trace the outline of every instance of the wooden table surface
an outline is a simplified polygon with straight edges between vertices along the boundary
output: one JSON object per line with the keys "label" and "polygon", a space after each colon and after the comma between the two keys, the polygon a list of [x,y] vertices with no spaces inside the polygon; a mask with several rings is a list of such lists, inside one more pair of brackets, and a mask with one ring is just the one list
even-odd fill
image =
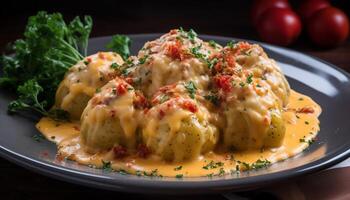
{"label": "wooden table surface", "polygon": [[[34,5],[27,3],[21,3],[19,8],[15,0],[11,5],[0,7],[0,51],[4,50],[7,43],[21,37],[24,29],[27,17],[42,9],[46,10],[63,12],[65,17],[69,19],[78,14],[91,14],[94,20],[93,37],[115,34],[166,32],[170,29],[178,27],[191,28],[202,34],[209,34],[234,37],[255,40],[259,40],[254,30],[249,23],[248,17],[249,1],[241,1],[237,9],[232,10],[233,8],[225,1],[219,4],[205,4],[198,8],[195,3],[187,3],[187,7],[184,8],[177,4],[169,9],[164,6],[156,5],[149,3],[139,3],[138,6],[128,5],[118,6],[102,0],[102,5],[83,7],[77,3],[70,6],[69,1],[54,1],[43,5],[39,8]],[[0,170],[1,198],[8,199],[64,199],[72,197],[78,197],[87,196],[91,198],[101,199],[112,198],[125,199],[130,198],[155,199],[155,197],[142,195],[119,193],[94,189],[76,185],[53,179],[27,170],[0,158]],[[348,40],[341,46],[331,49],[320,49],[311,45],[306,36],[302,35],[296,43],[289,48],[320,58],[350,72],[350,40]],[[195,198],[204,199],[225,199],[222,195],[202,195]],[[256,193],[250,193],[250,197],[255,198],[262,197],[266,194]],[[189,199],[194,197],[166,197],[172,199]],[[11,10],[17,9],[19,11],[14,13]],[[120,9],[120,7],[126,7],[131,9]],[[152,11],[157,9],[157,13]],[[182,12],[178,12],[180,8]]]}

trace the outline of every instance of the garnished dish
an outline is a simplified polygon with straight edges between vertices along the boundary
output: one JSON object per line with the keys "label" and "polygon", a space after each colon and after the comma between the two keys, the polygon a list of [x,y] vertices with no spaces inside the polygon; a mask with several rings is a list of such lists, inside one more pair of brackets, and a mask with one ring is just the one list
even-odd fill
{"label": "garnished dish", "polygon": [[[86,56],[87,39],[91,29],[91,19],[86,17],[84,22],[77,19],[66,25],[59,14],[49,14],[42,12],[29,19],[24,40],[15,42],[15,55],[3,57],[7,64],[3,69],[5,74],[0,80],[0,84],[10,87],[18,86],[19,99],[10,103],[9,110],[13,112],[30,109],[37,111],[43,115],[36,127],[47,139],[55,143],[58,148],[57,158],[68,159],[96,168],[134,174],[139,176],[174,177],[178,178],[235,174],[248,170],[257,170],[299,154],[314,141],[320,128],[318,117],[321,112],[320,106],[309,97],[291,89],[287,80],[277,63],[266,54],[261,46],[243,41],[232,41],[223,46],[212,40],[202,41],[193,30],[174,29],[154,40],[146,42],[136,55],[130,56],[129,46],[131,41],[126,36],[115,35],[107,47],[110,51],[100,52]],[[28,74],[21,74],[33,66],[37,69]],[[65,28],[58,30],[54,29],[58,23]]]}

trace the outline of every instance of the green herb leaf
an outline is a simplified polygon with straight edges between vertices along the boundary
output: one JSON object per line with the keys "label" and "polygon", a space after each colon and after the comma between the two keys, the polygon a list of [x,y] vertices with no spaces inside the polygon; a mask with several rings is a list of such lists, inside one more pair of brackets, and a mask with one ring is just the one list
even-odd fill
{"label": "green herb leaf", "polygon": [[190,97],[193,99],[195,98],[195,94],[197,90],[196,86],[195,85],[192,81],[188,81],[190,82],[187,84],[185,84],[185,87],[187,91],[188,92]]}

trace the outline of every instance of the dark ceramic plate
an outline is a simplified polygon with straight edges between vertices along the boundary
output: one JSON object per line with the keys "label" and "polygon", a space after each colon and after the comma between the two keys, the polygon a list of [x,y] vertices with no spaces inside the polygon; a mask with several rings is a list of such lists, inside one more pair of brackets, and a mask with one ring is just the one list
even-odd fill
{"label": "dark ceramic plate", "polygon": [[[350,125],[349,121],[350,105],[350,75],[330,64],[300,53],[279,47],[262,44],[268,54],[277,61],[285,73],[292,88],[311,97],[322,106],[323,111],[320,117],[321,127],[317,141],[308,149],[296,157],[277,163],[266,169],[234,175],[227,175],[223,177],[215,177],[210,179],[206,177],[198,178],[186,178],[179,180],[172,178],[161,178],[139,177],[132,175],[124,175],[116,173],[110,173],[80,165],[70,161],[60,161],[55,159],[56,147],[53,143],[43,140],[39,143],[31,137],[39,133],[34,126],[37,120],[17,115],[11,116],[7,115],[6,108],[11,96],[4,91],[0,91],[0,156],[27,168],[51,177],[75,183],[101,188],[122,191],[152,193],[173,193],[180,194],[237,191],[255,188],[274,182],[294,177],[324,169],[341,161],[348,157],[350,153]],[[145,42],[157,38],[160,34],[143,34],[141,35],[130,35],[133,41],[132,50],[134,54],[140,49]],[[91,38],[89,52],[90,54],[103,50],[110,37]],[[211,39],[225,45],[231,38],[211,36],[202,36],[206,41]]]}

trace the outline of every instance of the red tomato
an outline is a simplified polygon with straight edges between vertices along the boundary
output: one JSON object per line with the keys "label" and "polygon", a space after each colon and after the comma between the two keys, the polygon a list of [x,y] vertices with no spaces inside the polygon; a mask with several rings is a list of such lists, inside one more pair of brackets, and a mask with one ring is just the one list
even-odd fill
{"label": "red tomato", "polygon": [[251,11],[251,19],[254,26],[256,26],[258,22],[259,19],[264,12],[270,8],[276,7],[281,8],[289,8],[290,6],[288,2],[288,0],[255,0],[253,3],[253,5]]}
{"label": "red tomato", "polygon": [[302,19],[306,21],[307,20],[315,13],[319,10],[330,6],[330,5],[329,1],[325,0],[306,0],[301,3],[298,9],[298,13]]}
{"label": "red tomato", "polygon": [[279,45],[285,46],[290,44],[295,41],[300,34],[301,30],[301,23],[299,18],[296,13],[289,9],[285,8],[270,8],[263,14],[258,22],[257,27],[258,34],[260,35],[261,39],[267,42]]}
{"label": "red tomato", "polygon": [[308,20],[307,27],[308,34],[312,41],[317,45],[324,47],[330,47],[335,46],[345,41],[349,34],[349,21],[345,13],[338,9],[334,7],[327,7],[317,12]]}

